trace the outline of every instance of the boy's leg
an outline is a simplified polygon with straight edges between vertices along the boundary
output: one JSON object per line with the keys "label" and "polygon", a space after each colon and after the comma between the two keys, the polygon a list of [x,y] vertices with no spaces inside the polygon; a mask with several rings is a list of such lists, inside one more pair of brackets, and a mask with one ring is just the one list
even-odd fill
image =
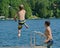
{"label": "boy's leg", "polygon": [[21,35],[21,30],[18,30],[18,39]]}
{"label": "boy's leg", "polygon": [[21,35],[21,33],[22,25],[19,25],[18,28],[18,37],[22,36]]}
{"label": "boy's leg", "polygon": [[47,48],[52,48],[52,45],[48,45],[50,46],[47,46]]}
{"label": "boy's leg", "polygon": [[53,46],[53,41],[49,41],[47,44],[47,48],[51,48],[52,44]]}
{"label": "boy's leg", "polygon": [[26,28],[28,28],[30,27],[25,23],[24,24]]}
{"label": "boy's leg", "polygon": [[50,48],[50,46],[47,46],[47,48]]}

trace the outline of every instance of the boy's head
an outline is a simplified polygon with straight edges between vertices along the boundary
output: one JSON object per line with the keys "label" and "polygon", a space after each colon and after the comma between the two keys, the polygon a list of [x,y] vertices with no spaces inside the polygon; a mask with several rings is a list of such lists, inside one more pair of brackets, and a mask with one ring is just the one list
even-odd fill
{"label": "boy's head", "polygon": [[22,3],[19,7],[20,10],[24,9],[24,5]]}
{"label": "boy's head", "polygon": [[45,26],[50,26],[50,21],[45,21]]}

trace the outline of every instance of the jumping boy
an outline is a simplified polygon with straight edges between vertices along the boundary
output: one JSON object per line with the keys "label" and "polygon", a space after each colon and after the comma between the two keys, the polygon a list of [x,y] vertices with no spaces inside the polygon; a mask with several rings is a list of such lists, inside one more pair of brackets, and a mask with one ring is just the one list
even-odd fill
{"label": "jumping boy", "polygon": [[18,17],[18,37],[22,36],[21,35],[21,31],[23,23],[27,29],[28,27],[29,26],[25,24],[25,16],[26,12],[24,8],[24,5],[20,5],[19,8],[19,10],[15,16],[14,18],[15,22],[17,17]]}
{"label": "jumping boy", "polygon": [[50,48],[53,43],[53,39],[51,30],[50,26],[50,22],[49,21],[45,21],[45,28],[46,26],[45,34],[46,38],[45,43],[47,44],[47,48]]}

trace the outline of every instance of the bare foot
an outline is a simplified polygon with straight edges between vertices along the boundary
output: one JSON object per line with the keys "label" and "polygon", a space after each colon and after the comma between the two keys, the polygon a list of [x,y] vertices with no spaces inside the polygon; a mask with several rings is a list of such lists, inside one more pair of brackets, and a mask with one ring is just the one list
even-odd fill
{"label": "bare foot", "polygon": [[18,34],[18,39],[21,35],[22,34]]}

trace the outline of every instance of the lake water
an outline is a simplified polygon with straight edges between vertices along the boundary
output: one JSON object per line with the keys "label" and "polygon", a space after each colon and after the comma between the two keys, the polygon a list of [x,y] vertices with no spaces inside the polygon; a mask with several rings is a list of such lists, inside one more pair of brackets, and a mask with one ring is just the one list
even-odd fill
{"label": "lake water", "polygon": [[[44,25],[44,21],[46,20],[50,20],[51,21],[51,25],[53,37],[54,42],[53,47],[54,48],[60,48],[60,19],[43,19],[41,20],[28,20],[25,22],[29,25],[29,29],[26,29],[25,26],[22,28],[21,37],[18,39],[17,35],[18,31],[17,26],[18,28],[18,23],[14,21],[8,20],[9,21],[5,20],[6,21],[0,20],[0,46],[27,46],[25,45],[30,46],[30,42],[31,40],[30,39],[31,33],[34,34],[33,31],[39,31],[44,32],[45,28]],[[39,44],[39,42],[36,43]],[[39,38],[38,36],[37,38]]]}

